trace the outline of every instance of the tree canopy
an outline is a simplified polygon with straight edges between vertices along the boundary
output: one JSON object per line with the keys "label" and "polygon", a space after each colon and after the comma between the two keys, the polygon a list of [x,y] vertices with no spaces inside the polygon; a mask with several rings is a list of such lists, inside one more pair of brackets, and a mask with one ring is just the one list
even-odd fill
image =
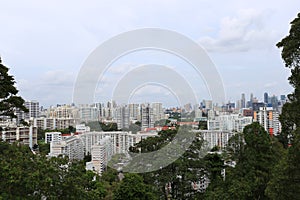
{"label": "tree canopy", "polygon": [[24,104],[24,100],[21,96],[17,96],[18,91],[15,85],[14,77],[8,73],[9,69],[5,66],[2,63],[1,56],[0,58],[0,116],[5,116],[13,118],[17,118],[16,117],[15,113],[16,109],[19,109],[26,112],[28,111]]}
{"label": "tree canopy", "polygon": [[280,119],[282,126],[282,131],[284,138],[287,144],[288,137],[291,137],[295,134],[294,129],[300,126],[300,12],[297,17],[291,22],[291,27],[289,33],[289,35],[284,38],[279,42],[277,43],[277,47],[282,48],[281,56],[285,64],[285,66],[291,70],[291,74],[288,79],[290,83],[294,88],[294,92],[288,95],[289,102],[283,106],[282,115],[281,114]]}

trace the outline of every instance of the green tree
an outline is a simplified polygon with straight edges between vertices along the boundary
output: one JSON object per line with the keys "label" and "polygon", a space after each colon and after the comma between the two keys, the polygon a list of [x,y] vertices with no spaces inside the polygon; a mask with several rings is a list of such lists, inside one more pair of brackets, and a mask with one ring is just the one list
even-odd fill
{"label": "green tree", "polygon": [[17,143],[11,144],[4,142],[0,142],[0,181],[0,199],[41,199],[45,198],[50,199],[100,199],[105,197],[106,193],[104,186],[97,175],[90,171],[86,171],[84,163],[80,161],[72,161],[71,163],[67,157],[56,157],[49,159],[43,155],[33,154],[28,147]]}
{"label": "green tree", "polygon": [[24,101],[22,97],[18,96],[17,95],[18,91],[14,84],[15,84],[14,77],[8,73],[9,69],[5,66],[2,63],[1,56],[0,59],[0,116],[5,116],[13,118],[16,118],[15,111],[17,109],[19,109],[23,111],[28,112],[28,110],[24,105]]}
{"label": "green tree", "polygon": [[271,199],[300,199],[300,148],[300,12],[297,16],[291,23],[291,27],[289,33],[289,35],[282,39],[277,45],[282,51],[281,55],[286,67],[291,70],[291,74],[289,78],[289,82],[294,88],[293,93],[288,95],[289,102],[284,104],[280,118],[282,126],[282,132],[279,137],[280,140],[288,150],[283,157],[282,155],[280,162],[273,169],[271,179],[266,190],[266,195]]}
{"label": "green tree", "polygon": [[236,146],[234,146],[237,150],[238,154],[232,153],[233,157],[237,157],[237,163],[235,167],[225,167],[226,171],[225,182],[218,184],[209,186],[208,191],[206,195],[207,199],[266,199],[267,197],[265,193],[270,177],[271,171],[283,154],[283,149],[281,145],[264,130],[264,128],[257,123],[254,123],[245,127],[243,133],[244,143],[240,143],[241,140],[238,137],[234,139]]}
{"label": "green tree", "polygon": [[284,144],[287,144],[288,138],[294,135],[294,129],[300,126],[300,30],[299,32],[300,26],[300,12],[297,17],[291,22],[291,27],[289,33],[289,35],[284,38],[278,43],[277,42],[277,47],[282,49],[281,57],[284,60],[285,66],[291,70],[291,74],[288,79],[290,84],[295,88],[293,93],[288,95],[289,102],[284,104],[282,112],[280,119],[282,126],[282,133],[284,136]]}
{"label": "green tree", "polygon": [[143,182],[143,178],[140,175],[136,174],[125,174],[124,178],[121,182],[119,186],[114,192],[113,200],[155,200],[156,198],[152,191],[151,193],[150,187]]}

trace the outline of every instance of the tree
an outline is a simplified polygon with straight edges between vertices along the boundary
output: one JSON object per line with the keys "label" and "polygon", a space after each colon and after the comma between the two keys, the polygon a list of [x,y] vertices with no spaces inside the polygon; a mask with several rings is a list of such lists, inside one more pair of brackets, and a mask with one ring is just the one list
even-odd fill
{"label": "tree", "polygon": [[97,175],[90,171],[86,171],[84,163],[80,161],[71,161],[66,157],[54,157],[49,159],[44,155],[33,154],[27,146],[16,143],[10,144],[9,143],[0,141],[0,181],[0,199],[80,199],[102,199],[106,194],[105,188]]}
{"label": "tree", "polygon": [[288,95],[289,102],[284,104],[280,118],[282,126],[282,132],[279,138],[287,149],[287,151],[283,157],[282,155],[280,162],[275,166],[266,190],[266,195],[272,199],[299,199],[300,197],[300,146],[300,12],[297,16],[291,23],[291,27],[289,33],[289,35],[282,39],[276,46],[283,49],[281,55],[286,67],[291,70],[291,74],[288,79],[290,84],[294,87],[293,93]]}
{"label": "tree", "polygon": [[22,111],[28,112],[28,110],[24,105],[24,101],[22,97],[18,96],[17,95],[18,91],[14,85],[15,83],[13,76],[9,75],[8,73],[9,69],[5,66],[2,63],[1,57],[0,59],[0,116],[5,116],[13,118],[14,118],[18,117],[15,115],[15,109],[19,109]]}
{"label": "tree", "polygon": [[291,74],[289,78],[288,77],[289,82],[295,89],[293,93],[288,95],[289,103],[284,104],[282,112],[280,119],[282,126],[282,133],[284,136],[284,140],[286,144],[288,140],[294,133],[294,129],[300,126],[300,12],[297,17],[291,22],[291,26],[290,30],[289,35],[282,39],[277,45],[278,48],[282,48],[281,56],[284,61],[286,67],[291,70]]}
{"label": "tree", "polygon": [[243,133],[244,142],[241,143],[239,138],[234,138],[235,142],[236,153],[230,152],[231,156],[237,160],[237,164],[234,168],[230,167],[226,167],[226,175],[224,183],[209,185],[208,192],[206,195],[207,199],[266,199],[267,197],[265,193],[268,183],[270,180],[270,172],[272,171],[273,167],[283,155],[282,146],[265,131],[264,128],[257,123],[254,123],[245,127]]}
{"label": "tree", "polygon": [[136,174],[125,174],[125,178],[122,181],[119,186],[114,192],[114,200],[152,200],[156,199],[155,195],[151,192],[150,187],[143,182],[143,178],[140,175]]}

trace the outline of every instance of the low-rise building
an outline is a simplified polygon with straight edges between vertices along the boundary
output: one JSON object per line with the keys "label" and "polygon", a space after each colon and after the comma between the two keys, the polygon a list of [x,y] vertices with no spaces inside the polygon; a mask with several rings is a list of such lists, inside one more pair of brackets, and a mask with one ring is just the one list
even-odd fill
{"label": "low-rise building", "polygon": [[11,125],[9,126],[1,126],[0,132],[1,136],[1,139],[10,143],[19,142],[25,145],[29,145],[30,149],[31,147],[32,149],[33,145],[37,144],[37,128],[32,126],[21,126]]}

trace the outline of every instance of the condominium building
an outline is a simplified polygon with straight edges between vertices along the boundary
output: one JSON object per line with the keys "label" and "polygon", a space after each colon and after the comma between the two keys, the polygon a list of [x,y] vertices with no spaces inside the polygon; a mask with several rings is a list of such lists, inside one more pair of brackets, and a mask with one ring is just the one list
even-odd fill
{"label": "condominium building", "polygon": [[32,148],[34,144],[37,144],[37,128],[32,126],[29,127],[25,126],[19,126],[14,125],[10,126],[2,126],[0,131],[1,137],[2,140],[10,143],[19,142],[25,145],[29,145],[30,148]]}
{"label": "condominium building", "polygon": [[26,101],[25,103],[25,107],[30,111],[27,113],[25,113],[25,119],[35,118],[39,117],[40,108],[39,107],[39,102],[35,101]]}
{"label": "condominium building", "polygon": [[96,144],[92,145],[91,152],[91,162],[85,164],[88,166],[90,166],[90,165],[92,166],[88,168],[93,168],[90,170],[96,171],[100,176],[105,169],[113,154],[113,145],[110,137],[108,136],[107,136],[103,138],[98,142]]}
{"label": "condominium building", "polygon": [[99,108],[95,105],[80,105],[79,110],[79,117],[81,121],[86,121],[84,122],[93,121],[98,121],[100,118]]}
{"label": "condominium building", "polygon": [[50,142],[50,152],[47,156],[52,157],[62,155],[69,156],[67,157],[71,160],[83,160],[84,156],[84,150],[83,143],[80,137],[81,136],[75,135],[74,136],[68,137],[63,140],[59,141],[54,141]]}
{"label": "condominium building", "polygon": [[83,133],[88,132],[90,131],[90,127],[86,126],[84,125],[86,124],[77,124],[76,127],[76,133],[81,133],[79,134]]}
{"label": "condominium building", "polygon": [[219,130],[201,130],[195,132],[200,132],[201,135],[206,142],[205,143],[208,148],[211,149],[216,146],[223,148],[228,144],[228,140],[236,133],[234,132],[225,131]]}
{"label": "condominium building", "polygon": [[147,129],[145,128],[150,128],[154,127],[154,121],[153,108],[152,108],[148,105],[141,105],[141,126],[142,130]]}
{"label": "condominium building", "polygon": [[83,142],[84,146],[84,150],[87,155],[88,152],[91,153],[91,149],[93,145],[98,143],[99,141],[107,136],[109,136],[111,139],[113,146],[113,154],[124,153],[126,153],[130,146],[134,145],[130,143],[129,144],[130,139],[128,138],[134,135],[124,131],[103,132],[98,132],[92,131],[94,132],[88,132],[79,135],[81,138]]}
{"label": "condominium building", "polygon": [[281,125],[279,119],[279,112],[273,110],[273,107],[260,107],[259,110],[254,112],[253,120],[256,122],[259,122],[260,125],[263,126],[266,131],[271,135],[276,135],[281,132]]}
{"label": "condominium building", "polygon": [[135,104],[133,103],[128,105],[129,111],[129,115],[130,121],[135,120],[137,120],[139,115],[140,115],[139,110],[139,104]]}
{"label": "condominium building", "polygon": [[25,112],[17,108],[15,112],[16,117],[17,115],[16,122],[19,126],[21,120],[30,120],[28,119],[39,117],[40,113],[39,102],[35,101],[26,101],[24,105],[28,110],[29,111],[25,113]]}
{"label": "condominium building", "polygon": [[114,120],[117,124],[118,129],[129,128],[129,122],[130,124],[129,117],[129,110],[128,106],[120,106],[115,109],[115,110]]}
{"label": "condominium building", "polygon": [[51,130],[60,129],[65,129],[71,126],[75,127],[78,122],[78,119],[70,118],[49,118],[41,117],[39,118],[34,118],[33,121],[34,126],[35,126],[38,128],[45,130],[47,129]]}
{"label": "condominium building", "polygon": [[56,107],[51,107],[47,110],[46,114],[47,113],[45,117],[52,118],[79,118],[79,109],[71,105],[60,105]]}
{"label": "condominium building", "polygon": [[164,119],[164,112],[162,107],[162,103],[155,102],[157,103],[152,103],[151,106],[153,110],[153,120],[154,122],[158,121],[162,119]]}
{"label": "condominium building", "polygon": [[208,130],[216,130],[229,131],[233,131],[242,132],[245,126],[246,126],[252,123],[252,117],[245,117],[238,114],[227,114],[223,115],[215,116],[214,118],[210,118],[208,121]]}
{"label": "condominium building", "polygon": [[58,142],[62,140],[62,136],[61,132],[46,132],[45,135],[45,143],[49,143],[53,141],[54,142]]}

